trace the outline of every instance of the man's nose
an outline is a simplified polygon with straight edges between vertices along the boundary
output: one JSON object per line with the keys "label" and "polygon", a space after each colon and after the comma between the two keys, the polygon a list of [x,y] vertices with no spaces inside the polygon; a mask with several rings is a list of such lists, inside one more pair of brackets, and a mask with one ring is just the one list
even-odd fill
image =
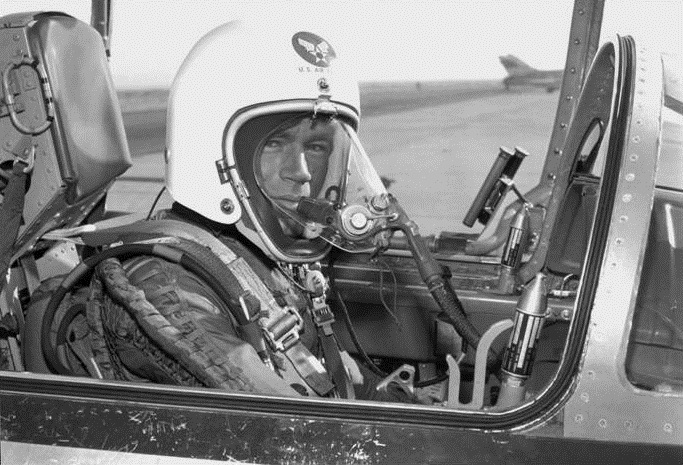
{"label": "man's nose", "polygon": [[286,179],[301,183],[311,182],[311,177],[306,160],[304,151],[300,149],[297,150],[294,150],[289,154],[281,172],[281,176]]}

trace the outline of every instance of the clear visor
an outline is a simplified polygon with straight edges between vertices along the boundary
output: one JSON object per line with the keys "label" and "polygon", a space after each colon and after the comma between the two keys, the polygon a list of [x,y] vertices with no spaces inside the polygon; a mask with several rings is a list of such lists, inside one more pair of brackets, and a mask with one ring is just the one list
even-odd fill
{"label": "clear visor", "polygon": [[295,239],[314,239],[319,237],[342,249],[354,252],[372,250],[377,246],[378,233],[384,229],[388,218],[383,212],[386,190],[360,143],[352,127],[337,118],[326,116],[313,117],[309,115],[295,117],[287,120],[265,136],[257,147],[254,159],[254,171],[257,184],[264,195],[273,205],[281,227],[284,234]]}

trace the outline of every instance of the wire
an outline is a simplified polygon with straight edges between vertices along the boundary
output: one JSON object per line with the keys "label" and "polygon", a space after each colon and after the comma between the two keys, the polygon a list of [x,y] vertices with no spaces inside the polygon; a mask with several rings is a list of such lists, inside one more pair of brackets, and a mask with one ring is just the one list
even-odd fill
{"label": "wire", "polygon": [[677,339],[683,340],[683,329],[678,325],[669,317],[658,310],[653,308],[653,313],[657,316],[668,326],[672,329],[675,334]]}
{"label": "wire", "polygon": [[166,189],[166,188],[165,184],[160,190],[152,204],[152,205],[146,218],[147,221],[151,218],[152,214],[158,203],[163,193]]}
{"label": "wire", "polygon": [[349,335],[353,343],[366,366],[375,374],[383,378],[389,375],[377,367],[372,361],[361,345],[349,316],[347,307],[339,291],[336,291],[336,295],[341,307],[343,318],[348,330]]}
{"label": "wire", "polygon": [[383,282],[383,277],[384,271],[380,267],[379,272],[379,292],[380,300],[384,308],[389,314],[393,319],[395,324],[401,328],[401,324],[395,313],[397,306],[397,280],[394,272],[392,268],[383,260],[378,259],[377,257],[376,261],[388,269],[393,279],[393,311],[389,307],[384,299],[383,290],[384,283]]}
{"label": "wire", "polygon": [[433,385],[440,383],[449,379],[449,375],[448,374],[444,374],[428,380],[417,382],[414,383],[414,387],[417,388],[421,388]]}
{"label": "wire", "polygon": [[278,268],[285,277],[301,291],[307,295],[311,295],[312,292],[297,282],[287,269],[279,262],[275,262]]}

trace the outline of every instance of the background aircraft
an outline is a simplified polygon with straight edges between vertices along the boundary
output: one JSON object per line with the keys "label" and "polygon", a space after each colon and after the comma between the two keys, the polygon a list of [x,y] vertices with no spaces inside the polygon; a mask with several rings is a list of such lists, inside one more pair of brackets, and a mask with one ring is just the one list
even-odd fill
{"label": "background aircraft", "polygon": [[513,55],[507,55],[499,57],[501,63],[509,74],[503,81],[506,90],[509,90],[511,86],[523,86],[544,87],[548,92],[552,92],[560,87],[563,70],[538,70],[532,67]]}

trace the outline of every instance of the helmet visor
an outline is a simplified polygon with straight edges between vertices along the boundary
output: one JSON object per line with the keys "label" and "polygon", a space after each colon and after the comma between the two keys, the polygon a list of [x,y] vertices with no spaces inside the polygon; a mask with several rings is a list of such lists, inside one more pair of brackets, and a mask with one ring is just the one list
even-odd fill
{"label": "helmet visor", "polygon": [[254,158],[254,171],[257,184],[264,196],[272,203],[283,233],[292,238],[314,239],[319,237],[345,250],[354,251],[368,250],[375,247],[373,236],[384,227],[385,219],[373,204],[373,200],[386,194],[386,190],[363,149],[352,127],[340,119],[326,115],[314,117],[310,115],[297,115],[286,120],[264,136],[257,148]]}

